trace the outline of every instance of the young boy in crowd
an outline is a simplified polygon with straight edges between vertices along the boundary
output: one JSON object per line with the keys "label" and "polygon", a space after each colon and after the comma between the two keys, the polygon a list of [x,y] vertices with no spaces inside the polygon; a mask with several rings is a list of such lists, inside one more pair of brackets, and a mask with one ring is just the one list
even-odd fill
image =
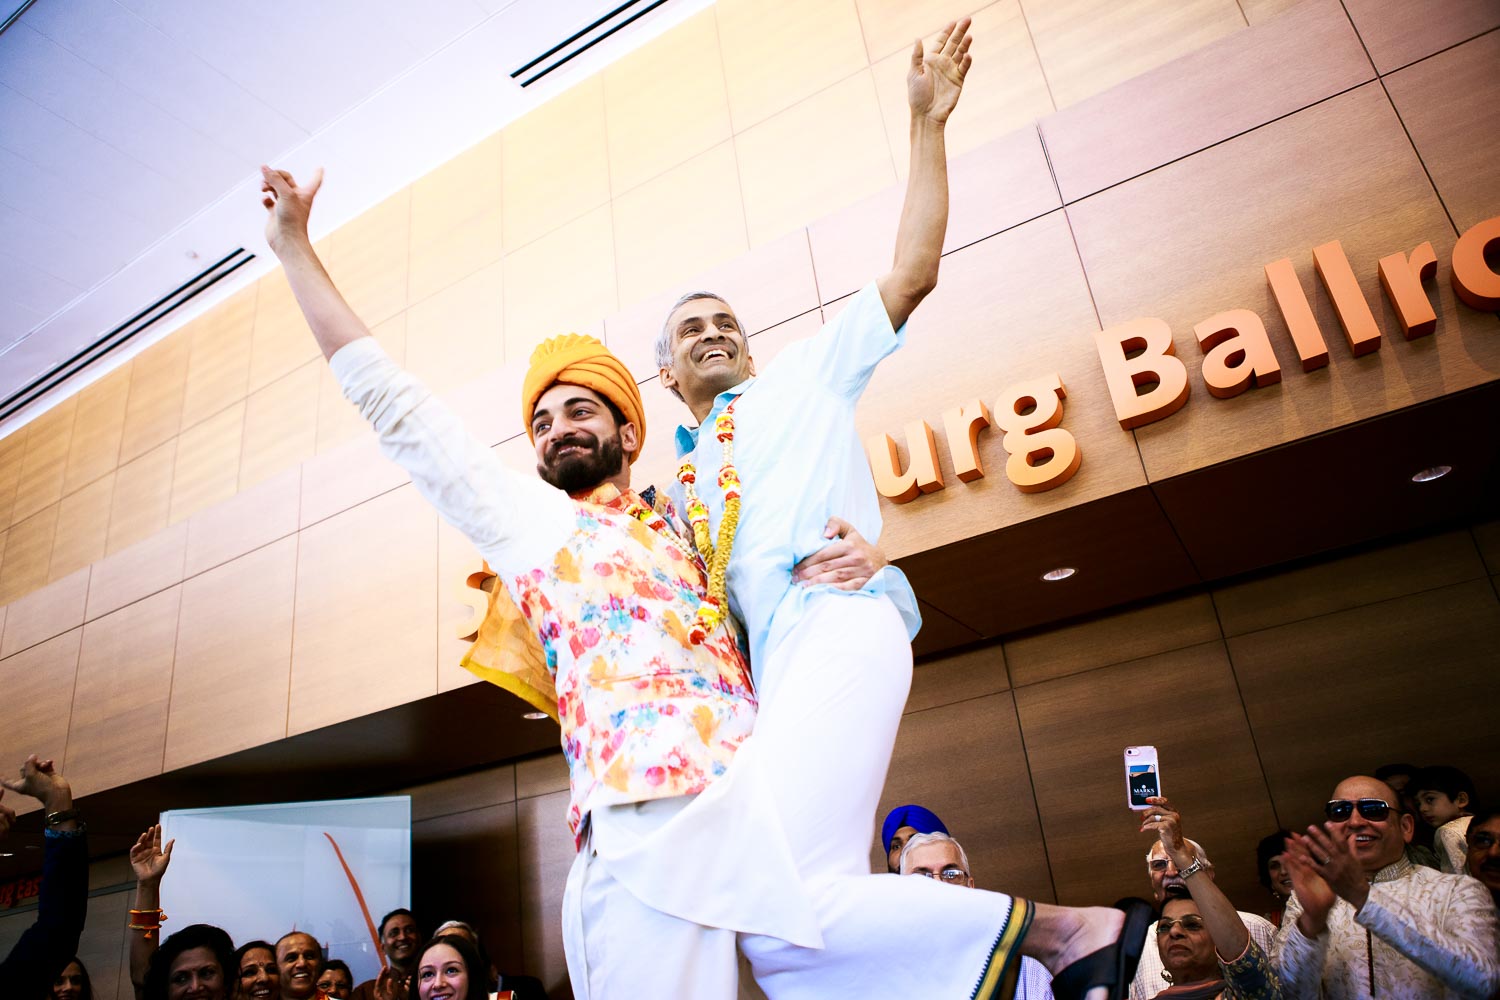
{"label": "young boy in crowd", "polygon": [[1453,874],[1464,874],[1466,859],[1466,835],[1476,800],[1473,782],[1464,772],[1452,766],[1432,766],[1423,768],[1413,777],[1408,791],[1414,794],[1421,817],[1434,831],[1434,848],[1438,856],[1441,870]]}

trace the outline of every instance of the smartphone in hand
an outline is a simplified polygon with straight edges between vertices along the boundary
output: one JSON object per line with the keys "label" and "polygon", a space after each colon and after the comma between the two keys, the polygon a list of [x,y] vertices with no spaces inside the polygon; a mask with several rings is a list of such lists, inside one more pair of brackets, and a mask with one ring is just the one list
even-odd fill
{"label": "smartphone in hand", "polygon": [[1156,747],[1147,745],[1127,747],[1124,752],[1124,761],[1127,780],[1127,792],[1128,804],[1131,809],[1140,811],[1152,808],[1146,798],[1163,795]]}

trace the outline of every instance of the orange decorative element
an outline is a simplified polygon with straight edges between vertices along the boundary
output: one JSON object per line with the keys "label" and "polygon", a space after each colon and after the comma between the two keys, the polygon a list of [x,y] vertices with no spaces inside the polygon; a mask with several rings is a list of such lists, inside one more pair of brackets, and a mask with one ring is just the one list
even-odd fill
{"label": "orange decorative element", "polygon": [[941,490],[944,486],[938,466],[937,451],[931,427],[924,421],[915,421],[906,426],[905,435],[910,453],[909,467],[904,474],[900,471],[900,462],[896,443],[888,434],[877,434],[866,440],[866,448],[877,490],[883,496],[898,504],[908,503],[921,494]]}
{"label": "orange decorative element", "polygon": [[1381,344],[1380,331],[1369,305],[1339,241],[1335,240],[1313,248],[1315,267],[1334,305],[1352,352],[1357,357],[1378,350]]}
{"label": "orange decorative element", "polygon": [[1472,308],[1487,311],[1500,311],[1500,274],[1490,267],[1485,258],[1486,253],[1500,247],[1500,215],[1481,221],[1462,234],[1454,247],[1452,255],[1452,285],[1459,298]]}
{"label": "orange decorative element", "polygon": [[1005,433],[1001,444],[1009,454],[1006,466],[1006,477],[1024,493],[1035,493],[1053,489],[1068,481],[1081,465],[1081,451],[1071,433],[1059,427],[1063,417],[1063,400],[1067,394],[1058,374],[1053,374],[1009,386],[995,409],[995,422]]}
{"label": "orange decorative element", "polygon": [[1304,290],[1290,259],[1281,259],[1265,266],[1267,280],[1297,350],[1303,371],[1310,372],[1326,365],[1329,357],[1327,346]]}
{"label": "orange decorative element", "polygon": [[1437,317],[1423,285],[1435,276],[1437,267],[1435,252],[1430,242],[1424,242],[1413,250],[1409,259],[1406,254],[1399,252],[1381,258],[1379,262],[1379,274],[1385,293],[1402,325],[1405,338],[1411,340],[1431,334],[1437,326]]}
{"label": "orange decorative element", "polygon": [[328,840],[333,849],[350,885],[367,927],[375,953],[380,956],[382,967],[386,967],[387,963],[378,932],[356,877],[344,857],[335,839],[325,831],[324,835]]}
{"label": "orange decorative element", "polygon": [[1230,398],[1243,392],[1253,381],[1257,388],[1281,382],[1281,370],[1263,323],[1255,312],[1244,308],[1217,313],[1195,325],[1195,335],[1205,354],[1202,369],[1202,377],[1211,394],[1218,398]]}
{"label": "orange decorative element", "polygon": [[992,422],[990,411],[981,399],[974,398],[957,407],[944,411],[943,421],[951,459],[958,479],[966,483],[983,478],[984,473],[977,446],[979,433],[990,426]]}
{"label": "orange decorative element", "polygon": [[[1187,402],[1189,388],[1186,367],[1176,356],[1170,327],[1159,318],[1139,318],[1095,333],[1096,344],[1120,426],[1127,430],[1169,417]],[[1141,352],[1137,357],[1129,357],[1133,352]]]}
{"label": "orange decorative element", "polygon": [[459,603],[469,609],[469,615],[456,629],[458,639],[471,642],[476,640],[489,608],[489,590],[497,584],[497,576],[481,558],[478,568],[466,574],[461,585],[455,588],[454,595]]}

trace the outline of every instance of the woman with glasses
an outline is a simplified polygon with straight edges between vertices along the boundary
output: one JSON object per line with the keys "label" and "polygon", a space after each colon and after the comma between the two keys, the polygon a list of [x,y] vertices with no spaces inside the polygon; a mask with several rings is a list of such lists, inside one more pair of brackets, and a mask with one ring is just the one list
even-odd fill
{"label": "woman with glasses", "polygon": [[1155,928],[1157,945],[1170,987],[1155,996],[1175,1000],[1279,1000],[1284,994],[1267,955],[1254,943],[1234,906],[1213,881],[1182,835],[1180,816],[1165,797],[1149,797],[1152,808],[1142,815],[1141,832],[1155,832],[1190,894],[1188,898],[1168,897]]}

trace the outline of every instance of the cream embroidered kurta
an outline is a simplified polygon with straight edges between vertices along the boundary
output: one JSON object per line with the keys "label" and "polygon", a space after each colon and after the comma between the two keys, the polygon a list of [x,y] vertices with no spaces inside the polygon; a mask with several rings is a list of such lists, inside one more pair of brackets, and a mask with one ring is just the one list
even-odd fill
{"label": "cream embroidered kurta", "polygon": [[1350,903],[1337,899],[1329,915],[1327,932],[1312,941],[1296,927],[1303,908],[1294,896],[1289,903],[1273,946],[1273,957],[1287,997],[1339,1000],[1374,997],[1407,1000],[1463,998],[1486,1000],[1500,990],[1500,926],[1490,892],[1476,880],[1412,865],[1404,858],[1376,873],[1366,903],[1357,914]]}
{"label": "cream embroidered kurta", "polygon": [[1467,870],[1467,846],[1466,833],[1472,817],[1460,816],[1438,827],[1434,833],[1434,848],[1439,858],[1441,871],[1452,874],[1465,874]]}

